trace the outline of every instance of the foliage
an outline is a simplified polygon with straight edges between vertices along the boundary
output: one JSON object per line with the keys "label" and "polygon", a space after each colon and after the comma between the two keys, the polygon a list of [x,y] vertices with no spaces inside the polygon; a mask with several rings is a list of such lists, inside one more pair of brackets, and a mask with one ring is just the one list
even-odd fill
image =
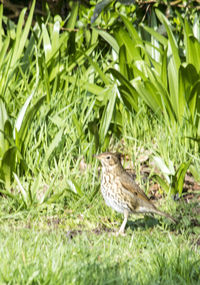
{"label": "foliage", "polygon": [[177,43],[174,37],[168,21],[158,10],[157,12],[159,19],[163,22],[168,33],[168,40],[152,29],[148,27],[144,27],[157,41],[154,45],[148,41],[143,43],[143,41],[129,21],[125,17],[121,16],[124,23],[127,28],[128,32],[124,31],[123,29],[119,29],[116,34],[116,39],[119,46],[119,71],[109,69],[113,76],[120,82],[120,86],[122,90],[121,97],[127,89],[127,81],[131,81],[132,86],[128,86],[129,94],[133,88],[131,99],[129,99],[130,106],[132,100],[136,97],[135,93],[142,98],[149,107],[157,114],[163,113],[169,125],[173,126],[176,123],[181,126],[188,120],[197,132],[192,135],[198,136],[199,122],[198,118],[199,100],[198,92],[199,90],[199,68],[192,55],[194,54],[195,58],[199,58],[199,50],[200,45],[198,40],[194,36],[191,28],[185,19],[184,29],[189,32],[184,34],[184,42],[187,43],[187,51],[185,60],[182,64]]}
{"label": "foliage", "polygon": [[[99,192],[100,170],[92,154],[106,150],[118,150],[126,154],[124,164],[130,169],[134,165],[139,183],[144,184],[141,175],[142,160],[150,165],[152,157],[159,157],[160,171],[155,177],[165,192],[182,195],[184,178],[188,169],[199,180],[199,89],[200,76],[199,58],[200,26],[196,1],[144,1],[134,1],[134,5],[125,5],[128,1],[55,1],[53,10],[43,4],[41,17],[37,15],[39,2],[34,1],[29,10],[23,9],[17,20],[6,16],[6,5],[0,5],[0,183],[0,241],[2,245],[0,251],[1,266],[0,271],[0,283],[27,284],[103,284],[107,283],[148,284],[199,284],[199,219],[197,194],[189,204],[172,200],[170,195],[159,201],[159,208],[175,216],[179,223],[173,226],[149,217],[135,218],[127,224],[127,236],[117,238],[111,234],[121,223],[121,217],[106,206]],[[58,15],[58,2],[67,4],[66,15]],[[144,190],[151,190],[145,182]]]}
{"label": "foliage", "polygon": [[[0,57],[1,115],[1,179],[7,190],[11,189],[13,171],[20,180],[24,174],[37,176],[42,171],[44,176],[47,167],[53,168],[64,162],[64,157],[69,158],[69,171],[78,166],[78,156],[83,155],[88,163],[92,161],[92,155],[99,151],[103,151],[122,141],[124,134],[129,130],[130,141],[135,139],[138,144],[145,142],[146,133],[136,125],[137,117],[145,118],[148,126],[151,115],[156,123],[158,120],[167,131],[172,143],[176,132],[180,128],[179,142],[194,158],[198,151],[199,125],[199,64],[199,20],[195,9],[192,17],[183,17],[183,11],[176,14],[176,21],[171,17],[167,18],[159,9],[160,3],[151,6],[151,17],[136,19],[139,7],[137,1],[132,6],[120,1],[92,2],[88,8],[77,2],[70,2],[70,13],[64,21],[59,15],[52,17],[48,6],[45,15],[33,23],[35,0],[25,21],[26,9],[22,10],[17,24],[3,15],[3,4],[0,9],[0,44],[1,50]],[[68,172],[66,176],[70,188],[75,191],[81,198],[84,194],[81,184],[78,184]],[[180,155],[186,162],[189,158],[187,152]],[[182,165],[181,157],[174,165]],[[136,129],[140,137],[133,135]],[[98,15],[94,20],[95,7]],[[152,135],[149,130],[149,140],[152,140]],[[145,24],[150,20],[150,25]]]}
{"label": "foliage", "polygon": [[155,179],[161,186],[161,187],[164,191],[164,192],[172,194],[175,198],[177,193],[179,198],[182,194],[184,181],[186,172],[190,166],[191,162],[191,160],[186,162],[182,162],[179,166],[175,172],[172,161],[169,161],[169,166],[167,167],[165,163],[162,159],[161,157],[154,157],[154,160],[156,165],[160,170],[164,177],[164,179],[160,176],[157,174],[152,174],[153,179]]}
{"label": "foliage", "polygon": [[12,126],[11,121],[6,111],[5,105],[1,99],[0,104],[1,112],[0,121],[0,129],[1,133],[0,138],[0,158],[1,156],[0,165],[0,176],[1,180],[5,182],[5,187],[8,188],[10,187],[12,179],[12,175],[17,169],[20,175],[28,170],[28,166],[24,157],[26,153],[28,141],[30,134],[28,134],[28,130],[36,112],[37,112],[45,98],[45,96],[41,97],[32,107],[27,110],[30,103],[33,97],[34,93],[32,93],[28,98],[20,111],[18,116],[16,119],[14,126]]}

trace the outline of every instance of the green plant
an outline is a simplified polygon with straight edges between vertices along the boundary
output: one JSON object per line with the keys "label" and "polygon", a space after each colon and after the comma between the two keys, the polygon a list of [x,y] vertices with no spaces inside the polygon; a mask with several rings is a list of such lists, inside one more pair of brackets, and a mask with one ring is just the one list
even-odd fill
{"label": "green plant", "polygon": [[20,175],[28,170],[28,166],[26,162],[25,155],[30,135],[28,132],[35,115],[44,101],[45,96],[41,97],[33,106],[29,107],[29,105],[33,97],[34,93],[32,93],[28,98],[25,103],[21,109],[17,118],[14,125],[12,124],[11,120],[8,115],[6,110],[5,105],[1,99],[0,102],[0,114],[1,112],[0,121],[0,177],[1,181],[5,183],[5,187],[9,190],[13,176],[13,172],[17,171]]}
{"label": "green plant", "polygon": [[182,162],[176,170],[175,170],[172,162],[170,159],[167,166],[161,157],[156,156],[153,158],[156,165],[160,170],[164,178],[161,176],[157,174],[153,173],[151,176],[155,181],[159,183],[164,192],[169,193],[175,196],[177,193],[181,198],[182,194],[184,181],[186,172],[190,166],[191,162],[191,160],[190,160],[186,162]]}
{"label": "green plant", "polygon": [[[182,59],[179,50],[178,44],[169,22],[166,18],[160,11],[156,10],[156,14],[158,18],[163,24],[167,32],[168,38],[166,38],[154,30],[158,26],[156,18],[153,24],[153,28],[142,26],[151,36],[151,41],[143,40],[142,36],[138,33],[132,23],[120,14],[120,16],[128,31],[121,28],[114,32],[114,39],[110,36],[107,40],[117,53],[119,64],[117,70],[112,68],[108,70],[119,82],[119,89],[121,97],[126,98],[126,102],[137,111],[135,102],[138,96],[151,108],[153,112],[159,116],[163,114],[169,128],[175,125],[183,126],[188,123],[188,135],[192,133],[192,135],[197,136],[199,127],[199,98],[198,94],[200,78],[198,73],[199,69],[195,60],[199,58],[200,45],[199,41],[195,37],[191,28],[187,20],[181,22],[184,29],[184,40],[185,46],[181,47],[186,51],[186,57]],[[116,44],[117,41],[118,48],[115,48]]]}

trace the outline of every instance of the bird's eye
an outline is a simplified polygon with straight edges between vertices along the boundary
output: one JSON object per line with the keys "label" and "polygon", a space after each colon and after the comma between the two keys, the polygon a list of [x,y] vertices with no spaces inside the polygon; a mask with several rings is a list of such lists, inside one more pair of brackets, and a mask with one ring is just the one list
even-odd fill
{"label": "bird's eye", "polygon": [[110,158],[110,156],[108,156],[105,158],[109,160]]}

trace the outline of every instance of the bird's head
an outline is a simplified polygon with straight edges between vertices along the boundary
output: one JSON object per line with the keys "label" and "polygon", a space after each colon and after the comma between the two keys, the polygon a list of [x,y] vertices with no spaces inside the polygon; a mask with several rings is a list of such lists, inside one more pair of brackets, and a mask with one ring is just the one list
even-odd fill
{"label": "bird's head", "polygon": [[120,159],[121,155],[122,154],[118,153],[104,152],[106,153],[102,153],[94,156],[101,161],[102,166],[106,168],[108,170],[115,168],[117,166],[121,166],[121,161]]}

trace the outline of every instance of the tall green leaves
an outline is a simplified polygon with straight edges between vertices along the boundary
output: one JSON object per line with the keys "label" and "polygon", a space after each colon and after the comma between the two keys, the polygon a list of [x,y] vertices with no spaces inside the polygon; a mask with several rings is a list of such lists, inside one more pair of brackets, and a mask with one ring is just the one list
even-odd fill
{"label": "tall green leaves", "polygon": [[114,110],[117,94],[117,87],[115,87],[111,90],[109,90],[110,95],[109,95],[107,103],[105,108],[104,109],[103,114],[101,120],[100,129],[99,134],[100,132],[100,140],[102,144],[104,140],[108,131],[111,121],[111,120],[113,116]]}
{"label": "tall green leaves", "polygon": [[[28,152],[28,148],[30,141],[33,137],[31,128],[39,110],[45,100],[47,101],[48,105],[45,110],[46,116],[54,110],[57,106],[54,106],[56,93],[62,90],[64,96],[70,87],[68,85],[70,76],[74,77],[74,70],[78,65],[82,66],[94,49],[96,44],[76,52],[74,47],[77,43],[77,34],[73,30],[76,24],[79,7],[79,2],[74,3],[67,24],[67,30],[61,33],[61,29],[63,24],[62,19],[57,15],[53,20],[53,24],[47,21],[43,22],[39,21],[33,24],[33,16],[35,4],[34,0],[26,19],[25,14],[27,10],[23,9],[20,15],[17,25],[13,22],[5,17],[3,18],[3,5],[0,6],[0,84],[2,100],[0,98],[0,179],[5,183],[6,189],[10,187],[13,177],[13,172],[20,176],[25,173],[28,168],[27,156],[30,156]],[[52,153],[60,144],[64,130],[64,125],[52,141],[48,141],[48,145],[43,165],[45,165]],[[83,134],[82,125],[76,113],[72,112],[74,127],[78,129],[80,136]],[[3,19],[7,34],[4,33],[2,22],[2,17]],[[72,102],[67,100],[63,101],[66,106]],[[37,129],[37,133],[41,132],[39,123]],[[38,142],[38,146],[45,143]],[[33,138],[37,141],[37,136]],[[72,52],[73,56],[69,57]],[[76,87],[73,83],[74,87],[74,91]]]}
{"label": "tall green leaves", "polygon": [[[64,22],[59,15],[52,17],[49,13],[38,21],[33,23],[33,17],[35,0],[26,18],[26,9],[22,10],[17,24],[3,16],[3,5],[0,6],[0,88],[1,92],[0,109],[0,178],[9,188],[13,178],[13,171],[19,177],[25,173],[29,165],[34,175],[46,167],[56,167],[63,157],[67,157],[66,153],[76,152],[75,156],[82,154],[92,159],[92,154],[97,151],[108,149],[112,137],[120,139],[123,132],[124,123],[127,119],[134,125],[133,115],[141,112],[142,101],[150,108],[143,107],[149,112],[149,108],[159,118],[164,117],[167,124],[177,127],[186,124],[190,126],[190,133],[185,132],[185,136],[192,136],[195,131],[198,139],[199,128],[199,75],[200,69],[198,64],[199,54],[199,19],[195,20],[195,30],[187,20],[182,21],[183,34],[178,39],[166,17],[159,11],[153,11],[150,26],[138,25],[134,20],[124,16],[123,10],[112,10],[112,20],[101,13],[91,28],[87,24],[93,13],[76,1],[70,1],[70,13]],[[116,1],[104,1],[102,5],[111,3],[112,9],[117,9]],[[94,26],[101,18],[104,22],[104,29]],[[165,28],[165,36],[159,33],[160,24]],[[30,202],[24,197],[25,204],[31,204],[32,199],[30,195]],[[69,163],[70,172],[73,163]],[[15,179],[20,187],[19,180]],[[21,190],[22,196],[26,193]],[[65,154],[61,155],[64,148]],[[68,179],[73,182],[73,177]],[[31,167],[29,161],[33,161]]]}
{"label": "tall green leaves", "polygon": [[[17,27],[16,33],[15,42],[12,54],[12,58],[11,60],[10,67],[13,67],[19,59],[21,57],[24,47],[26,43],[31,26],[32,22],[33,15],[35,4],[35,0],[33,2],[29,13],[26,22],[25,21],[25,19],[26,8],[23,9],[20,15]],[[24,26],[24,28],[22,28],[23,26],[23,24]],[[24,23],[24,21],[25,23],[25,26]]]}
{"label": "tall green leaves", "polygon": [[174,195],[179,194],[177,195],[181,196],[183,191],[183,186],[186,173],[191,163],[191,160],[190,160],[186,162],[182,162],[179,166],[175,172],[175,170],[173,164],[171,160],[169,161],[169,165],[167,166],[161,157],[154,157],[154,162],[155,160],[156,165],[160,170],[164,178],[163,178],[157,174],[152,174],[153,179],[157,181],[165,192]]}
{"label": "tall green leaves", "polygon": [[35,115],[44,101],[45,96],[41,97],[36,103],[29,107],[29,105],[33,97],[32,93],[28,98],[25,103],[21,109],[17,118],[14,127],[11,123],[11,120],[8,116],[5,105],[0,98],[0,132],[0,179],[5,182],[5,187],[8,188],[10,187],[13,175],[13,172],[17,172],[21,174],[28,169],[26,162],[25,156],[30,132],[28,133]]}
{"label": "tall green leaves", "polygon": [[[2,18],[1,16],[0,33],[0,64],[0,85],[1,93],[4,97],[7,87],[9,86],[9,82],[14,74],[14,70],[19,60],[23,55],[24,48],[26,43],[27,43],[28,35],[30,31],[35,3],[35,0],[34,0],[27,19],[26,22],[25,23],[25,19],[26,8],[22,10],[18,22],[17,26],[15,31],[14,23],[7,19],[7,35],[3,41],[2,35],[4,34],[2,23]],[[1,5],[0,10],[0,14],[3,15],[3,5]]]}
{"label": "tall green leaves", "polygon": [[[132,98],[141,97],[147,105],[157,114],[163,113],[169,124],[177,124],[181,126],[188,120],[197,127],[197,114],[199,111],[198,95],[200,75],[199,74],[199,68],[200,44],[198,40],[194,35],[191,27],[187,20],[183,21],[185,50],[186,55],[185,59],[181,56],[177,41],[169,22],[165,16],[158,10],[156,10],[157,17],[164,26],[167,33],[167,39],[161,35],[156,30],[157,21],[153,21],[153,29],[143,25],[143,29],[147,31],[155,41],[144,41],[140,35],[129,21],[123,15],[121,18],[127,30],[120,29],[114,34],[120,48],[118,55],[120,71],[116,71],[110,70],[112,74],[120,83],[120,91],[123,98],[124,89],[133,96],[126,97],[136,112],[138,110]],[[132,86],[128,87],[129,83]]]}

